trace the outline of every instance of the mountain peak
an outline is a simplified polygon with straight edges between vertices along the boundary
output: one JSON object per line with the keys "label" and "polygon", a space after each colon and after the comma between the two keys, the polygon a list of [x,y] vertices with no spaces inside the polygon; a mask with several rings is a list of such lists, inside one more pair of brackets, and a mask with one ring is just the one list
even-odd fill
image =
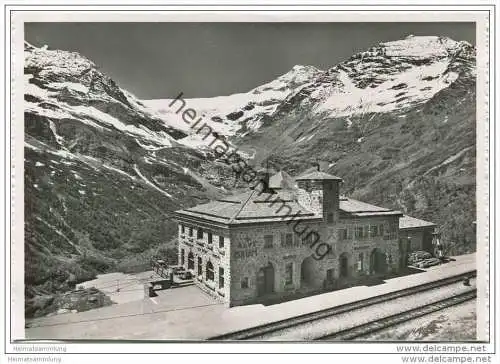
{"label": "mountain peak", "polygon": [[291,71],[298,72],[315,72],[320,71],[319,69],[314,66],[310,65],[303,65],[297,64],[292,67]]}
{"label": "mountain peak", "polygon": [[49,50],[47,44],[39,48],[25,42],[25,68],[34,69],[39,69],[43,71],[43,73],[51,73],[59,76],[62,74],[73,74],[77,79],[83,71],[97,67],[93,62],[76,52],[72,52],[60,50]]}
{"label": "mountain peak", "polygon": [[400,40],[385,42],[380,44],[380,46],[383,50],[385,55],[395,57],[428,58],[441,57],[445,57],[459,49],[462,46],[466,44],[470,46],[467,42],[459,42],[447,37],[433,36],[418,36],[410,35],[405,38]]}
{"label": "mountain peak", "polygon": [[24,49],[31,49],[29,50],[34,49],[38,47],[33,46],[33,45],[26,41],[24,41]]}
{"label": "mountain peak", "polygon": [[298,64],[293,66],[291,70],[277,78],[278,80],[285,83],[293,85],[300,85],[310,81],[318,75],[323,72],[323,71],[313,66],[309,65],[300,65]]}

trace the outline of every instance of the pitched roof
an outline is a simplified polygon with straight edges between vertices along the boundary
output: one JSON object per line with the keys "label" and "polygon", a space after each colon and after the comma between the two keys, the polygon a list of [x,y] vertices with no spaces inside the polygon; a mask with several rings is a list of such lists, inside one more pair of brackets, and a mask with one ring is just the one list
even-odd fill
{"label": "pitched roof", "polygon": [[199,205],[183,210],[176,211],[177,215],[182,215],[190,217],[197,217],[227,224],[240,224],[260,222],[279,222],[297,218],[306,219],[318,219],[319,216],[305,208],[297,202],[293,191],[280,191],[276,193],[260,193],[256,190],[251,191]]}
{"label": "pitched roof", "polygon": [[335,176],[329,174],[324,172],[319,171],[315,170],[317,171],[308,172],[296,178],[297,181],[304,180],[333,180],[342,181],[342,178]]}
{"label": "pitched roof", "polygon": [[344,197],[340,197],[339,206],[340,210],[345,213],[349,214],[353,216],[361,217],[366,216],[374,216],[397,215],[402,215],[402,212],[381,207],[373,205],[363,202],[349,198]]}
{"label": "pitched roof", "polygon": [[[293,178],[285,172],[279,172],[271,177],[270,182],[271,187],[282,186],[288,186],[276,190],[272,193],[264,193],[254,190],[216,200],[187,209],[176,211],[176,215],[199,218],[225,224],[239,224],[265,222],[279,222],[299,218],[309,220],[320,219],[320,216],[301,205],[297,200],[297,189],[295,185],[289,187]],[[347,215],[355,217],[376,216],[392,216],[396,215],[403,216],[402,212],[373,205],[341,196],[339,203],[340,211]],[[318,177],[327,177],[323,179],[340,179],[320,171],[313,171],[306,175],[306,180],[310,175],[314,179]]]}
{"label": "pitched roof", "polygon": [[423,227],[433,227],[437,225],[433,223],[423,220],[418,219],[407,215],[402,215],[404,216],[399,219],[399,229],[407,229]]}

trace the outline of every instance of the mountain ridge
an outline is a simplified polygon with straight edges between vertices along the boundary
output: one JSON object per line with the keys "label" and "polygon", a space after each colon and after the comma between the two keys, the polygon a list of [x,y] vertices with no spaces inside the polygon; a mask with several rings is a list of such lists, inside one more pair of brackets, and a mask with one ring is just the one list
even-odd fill
{"label": "mountain ridge", "polygon": [[[309,97],[313,100],[318,114],[330,113],[332,117],[374,112],[392,112],[397,109],[408,108],[420,103],[424,103],[440,90],[455,82],[458,75],[457,69],[461,72],[476,72],[473,67],[460,67],[475,58],[475,47],[464,41],[457,42],[445,37],[429,36],[409,36],[402,40],[382,43],[365,51],[357,53],[344,61],[323,71],[313,66],[296,65],[291,70],[275,79],[245,93],[211,98],[194,99],[184,98],[188,105],[196,110],[198,114],[205,114],[209,124],[217,133],[236,140],[249,134],[258,133],[260,128],[266,125],[267,120],[276,116],[290,104],[294,104],[297,100]],[[172,99],[142,100],[169,125],[176,123],[171,119],[172,111],[167,108]],[[194,141],[190,140],[190,145],[204,147],[205,143],[199,139]],[[254,99],[255,94],[260,95],[258,100]]]}
{"label": "mountain ridge", "polygon": [[169,243],[177,229],[169,214],[174,210],[226,194],[230,183],[226,181],[231,174],[229,166],[211,160],[209,153],[189,148],[176,141],[187,134],[169,127],[151,113],[138,99],[100,71],[94,63],[77,53],[36,47],[25,43],[24,94],[25,165],[25,286],[27,315],[35,315],[39,312],[38,297],[68,290],[81,281],[87,280],[104,271],[137,269],[147,263],[154,252],[162,251],[172,257],[176,254]]}

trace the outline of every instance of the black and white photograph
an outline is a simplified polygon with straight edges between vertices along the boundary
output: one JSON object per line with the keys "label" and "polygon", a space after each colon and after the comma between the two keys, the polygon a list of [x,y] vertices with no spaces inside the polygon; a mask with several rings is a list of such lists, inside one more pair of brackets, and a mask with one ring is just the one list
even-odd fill
{"label": "black and white photograph", "polygon": [[94,342],[127,343],[130,351],[142,343],[208,345],[238,343],[310,344],[292,349],[336,351],[337,345],[388,344],[400,354],[418,352],[417,347],[466,343],[474,362],[493,362],[485,355],[492,337],[490,277],[492,262],[490,243],[488,143],[488,13],[425,14],[355,14],[284,16],[214,14],[205,18],[187,13],[154,20],[143,14],[120,14],[108,20],[96,13],[34,13],[19,17],[12,43],[12,69],[16,76],[12,98],[19,106],[10,127],[21,132],[11,142],[23,166],[14,163],[16,191],[11,216],[20,233],[12,233],[10,275],[15,295],[17,343],[53,342],[83,345]]}

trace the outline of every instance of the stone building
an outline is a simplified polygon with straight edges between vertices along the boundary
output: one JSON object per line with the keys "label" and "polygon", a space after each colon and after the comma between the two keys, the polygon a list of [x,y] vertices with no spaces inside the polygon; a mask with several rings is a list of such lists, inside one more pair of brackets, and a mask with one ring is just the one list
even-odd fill
{"label": "stone building", "polygon": [[179,264],[193,273],[197,285],[230,306],[271,301],[315,293],[349,284],[369,276],[374,276],[397,272],[405,261],[400,257],[399,218],[403,216],[401,212],[375,206],[338,195],[341,179],[320,171],[312,171],[295,179],[296,184],[291,188],[289,175],[279,173],[267,180],[263,187],[176,212],[179,229]]}

